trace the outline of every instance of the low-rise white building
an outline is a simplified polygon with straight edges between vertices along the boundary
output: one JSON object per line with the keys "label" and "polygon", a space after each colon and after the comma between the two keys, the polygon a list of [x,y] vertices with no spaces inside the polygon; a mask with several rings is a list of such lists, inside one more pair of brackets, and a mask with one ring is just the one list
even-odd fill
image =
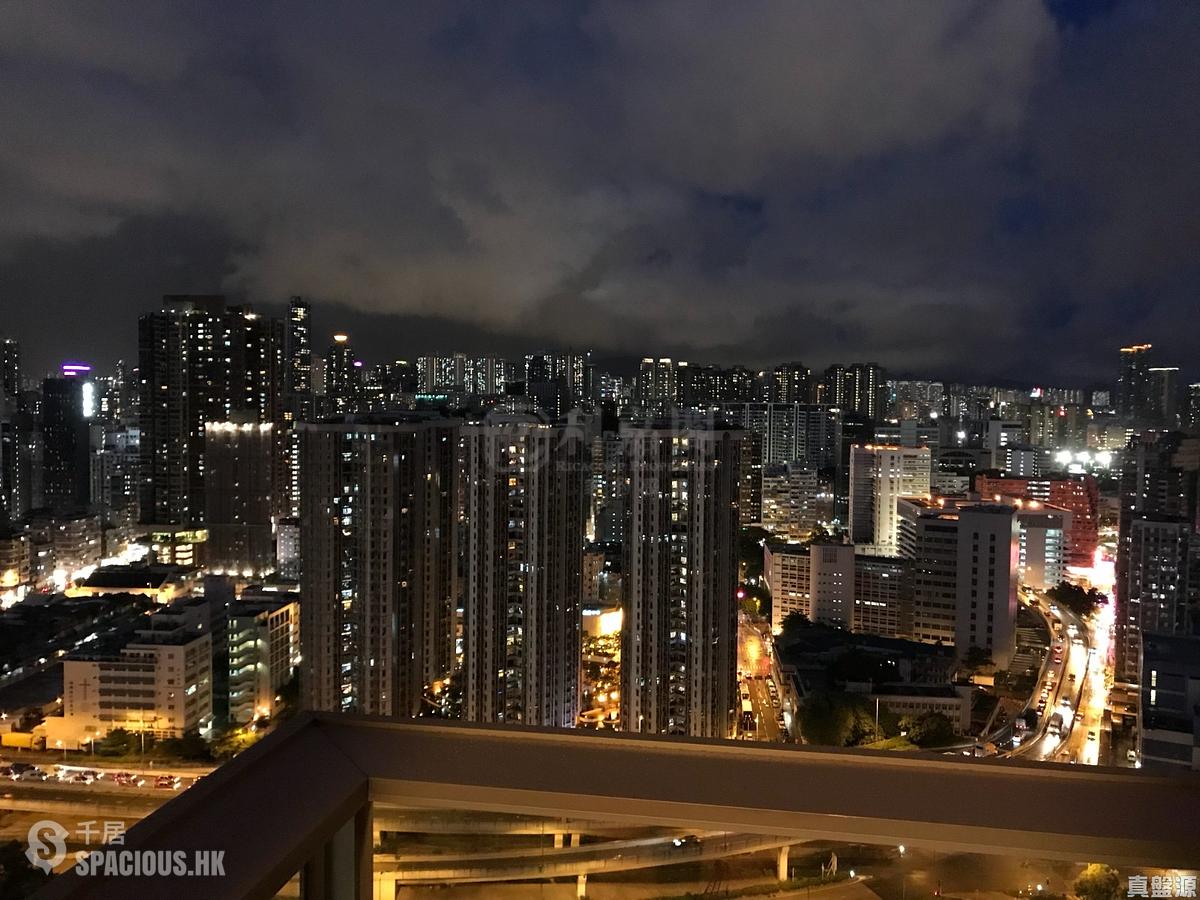
{"label": "low-rise white building", "polygon": [[971,733],[972,688],[968,685],[960,686],[946,684],[879,684],[870,695],[872,700],[878,700],[880,704],[896,715],[915,717],[928,713],[940,713],[950,720],[956,734],[962,735]]}
{"label": "low-rise white building", "polygon": [[178,737],[189,731],[207,732],[212,722],[212,649],[208,606],[201,598],[180,601],[153,614],[130,642],[108,653],[73,656],[63,660],[63,715],[45,718],[47,748],[79,749],[119,728],[134,732],[144,731],[157,737]]}

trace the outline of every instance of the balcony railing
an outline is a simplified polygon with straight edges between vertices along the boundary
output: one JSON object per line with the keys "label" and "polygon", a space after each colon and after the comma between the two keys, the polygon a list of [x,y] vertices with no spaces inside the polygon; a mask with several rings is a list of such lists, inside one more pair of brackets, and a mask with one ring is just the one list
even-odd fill
{"label": "balcony railing", "polygon": [[[1126,770],[686,739],[414,721],[403,722],[315,713],[289,723],[134,826],[119,849],[162,851],[223,850],[223,877],[121,877],[70,873],[57,877],[38,895],[44,898],[169,897],[173,900],[272,897],[298,873],[304,898],[369,898],[432,869],[430,861],[374,851],[380,830],[416,831],[401,820],[420,809],[426,817],[468,811],[479,829],[500,817],[561,822],[560,832],[588,831],[588,823],[604,823],[616,845],[629,845],[628,833],[654,826],[701,837],[696,859],[719,852],[721,840],[740,853],[780,847],[781,873],[786,869],[788,843],[816,840],[1138,866],[1195,867],[1200,854],[1200,776],[1158,777]],[[601,873],[615,868],[600,850],[572,843],[538,864],[546,878],[579,872],[581,893],[588,872]],[[521,873],[520,851],[473,854],[471,866],[502,879]],[[617,867],[639,865],[660,851],[650,838]]]}

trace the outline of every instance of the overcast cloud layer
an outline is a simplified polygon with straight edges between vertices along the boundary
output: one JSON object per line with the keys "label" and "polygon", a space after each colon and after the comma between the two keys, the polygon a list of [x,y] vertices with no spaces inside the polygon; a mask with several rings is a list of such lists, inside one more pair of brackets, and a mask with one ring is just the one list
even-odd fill
{"label": "overcast cloud layer", "polygon": [[1116,345],[1147,339],[1195,376],[1200,277],[1200,9],[1190,4],[1044,4],[1036,0],[892,2],[412,3],[70,3],[12,0],[0,6],[0,332],[20,338],[36,368],[68,355],[106,363],[134,352],[137,313],[154,308],[161,293],[224,291],[266,305],[300,292],[319,304],[321,327],[350,326],[368,361],[432,350],[590,346],[601,356],[668,352],[701,361],[872,360],[910,372],[1084,384],[1109,376]]}

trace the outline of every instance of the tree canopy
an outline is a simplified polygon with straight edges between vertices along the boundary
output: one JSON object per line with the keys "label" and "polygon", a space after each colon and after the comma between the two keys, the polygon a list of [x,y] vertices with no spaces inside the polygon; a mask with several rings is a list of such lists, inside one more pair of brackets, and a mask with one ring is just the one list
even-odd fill
{"label": "tree canopy", "polygon": [[1107,865],[1094,863],[1087,866],[1075,881],[1073,888],[1076,895],[1083,900],[1114,900],[1121,895],[1120,889],[1121,885],[1117,870]]}
{"label": "tree canopy", "polygon": [[771,533],[759,526],[746,526],[740,530],[738,540],[739,563],[742,568],[743,576],[747,580],[763,576],[763,542],[771,538]]}
{"label": "tree canopy", "polygon": [[1101,605],[1106,602],[1107,598],[1105,594],[1094,588],[1085,589],[1078,585],[1064,581],[1046,591],[1047,596],[1057,605],[1065,607],[1073,613],[1081,618],[1089,616]]}
{"label": "tree canopy", "polygon": [[909,740],[923,748],[945,746],[954,742],[957,738],[951,720],[940,712],[929,712],[913,717],[907,717],[900,722],[901,730],[907,730]]}
{"label": "tree canopy", "polygon": [[976,672],[987,667],[993,666],[994,662],[988,650],[985,648],[977,646],[971,646],[968,649],[962,661],[962,666],[969,671]]}
{"label": "tree canopy", "polygon": [[[123,728],[115,728],[95,744],[95,753],[108,756],[124,756],[138,752],[142,741],[142,737]],[[146,741],[148,747],[152,745],[153,737],[147,736]]]}
{"label": "tree canopy", "polygon": [[808,618],[800,612],[791,612],[784,617],[781,626],[781,642],[785,644],[795,643],[811,624]]}
{"label": "tree canopy", "polygon": [[887,730],[882,719],[877,732],[874,721],[874,707],[864,695],[838,693],[814,693],[807,698],[799,712],[801,732],[808,743],[829,746],[854,746],[875,741],[883,738]]}

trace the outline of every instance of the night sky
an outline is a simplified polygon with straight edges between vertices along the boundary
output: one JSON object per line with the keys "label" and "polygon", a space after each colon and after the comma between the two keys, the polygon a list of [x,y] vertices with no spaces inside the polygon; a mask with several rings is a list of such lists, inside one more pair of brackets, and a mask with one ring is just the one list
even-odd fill
{"label": "night sky", "polygon": [[135,355],[136,314],[155,308],[162,293],[225,292],[266,308],[297,292],[313,299],[322,332],[347,327],[368,362],[457,349],[509,353],[572,345],[608,358],[660,354],[716,362],[873,360],[904,373],[1031,383],[1093,384],[1111,377],[1121,343],[1149,340],[1188,377],[1200,376],[1200,4],[993,2],[625,2],[87,3],[7,0],[0,8],[0,331],[23,342],[31,374],[68,356],[106,364]]}

